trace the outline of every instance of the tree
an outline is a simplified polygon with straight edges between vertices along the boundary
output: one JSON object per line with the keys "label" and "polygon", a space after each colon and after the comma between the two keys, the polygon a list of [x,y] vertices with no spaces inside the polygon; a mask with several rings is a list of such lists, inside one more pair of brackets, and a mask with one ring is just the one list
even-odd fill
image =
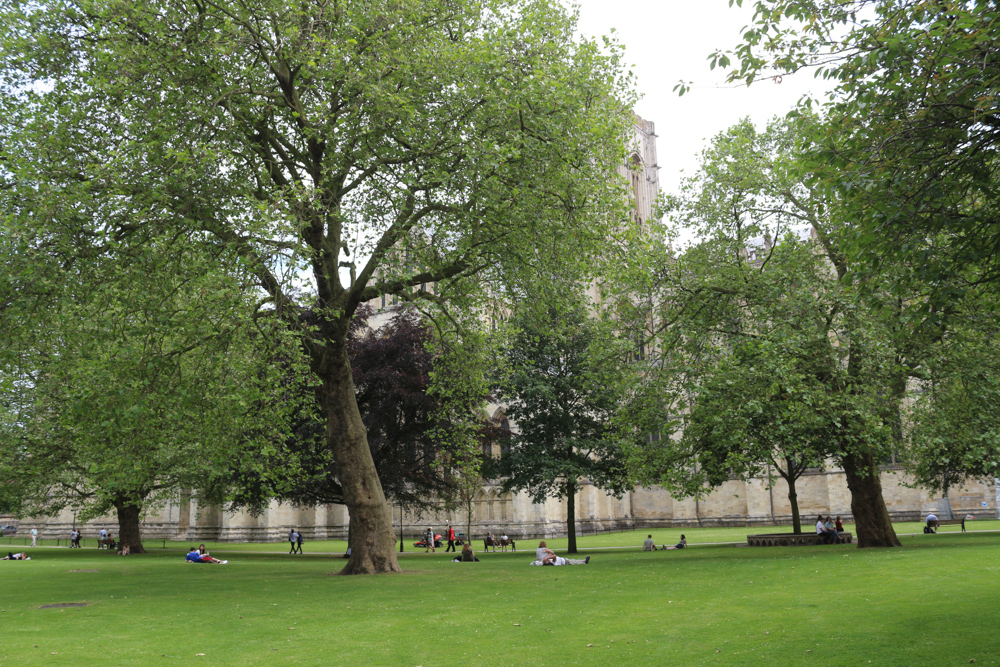
{"label": "tree", "polygon": [[576,496],[582,480],[588,480],[595,486],[619,495],[628,488],[630,478],[624,462],[621,438],[613,424],[627,383],[627,374],[623,370],[622,344],[610,336],[606,324],[590,318],[581,305],[561,309],[554,307],[523,311],[511,321],[513,334],[503,353],[507,371],[496,390],[497,397],[505,406],[507,416],[516,424],[517,434],[510,434],[510,445],[497,462],[495,473],[503,479],[503,490],[526,490],[537,503],[548,497],[565,498],[567,506],[568,552],[576,553]]}
{"label": "tree", "polygon": [[1000,423],[995,406],[1000,395],[1000,348],[997,341],[998,322],[992,298],[985,298],[984,310],[974,311],[974,317],[968,318],[945,339],[935,357],[929,360],[927,371],[907,417],[909,424],[906,437],[910,445],[907,464],[920,485],[947,496],[948,489],[970,480],[992,480],[1000,476]]}
{"label": "tree", "polygon": [[[388,500],[407,509],[430,509],[454,499],[462,472],[479,451],[478,437],[471,441],[462,435],[477,434],[483,423],[479,415],[488,398],[484,386],[479,391],[455,392],[443,396],[433,384],[434,375],[447,368],[450,358],[432,328],[411,305],[394,308],[380,325],[371,306],[363,305],[352,322],[348,347],[357,400],[374,464]],[[230,508],[262,512],[273,498],[303,506],[344,503],[345,497],[337,465],[325,443],[325,427],[313,388],[300,383],[290,388],[308,408],[294,426],[284,446],[262,460],[258,451],[248,451],[249,460],[237,462],[221,481],[216,497],[221,501],[231,492]],[[468,364],[470,355],[462,354],[461,358]]]}
{"label": "tree", "polygon": [[[641,398],[637,423],[649,433],[668,420],[663,414],[711,425],[735,418],[746,430],[722,441],[728,461],[745,462],[746,440],[755,433],[754,413],[787,427],[791,419],[799,453],[818,441],[827,443],[812,454],[827,455],[844,467],[861,547],[898,545],[882,496],[878,465],[903,443],[900,410],[912,378],[921,379],[934,352],[961,311],[961,299],[942,309],[927,296],[931,290],[908,272],[882,272],[879,289],[856,290],[849,279],[853,263],[845,249],[852,230],[851,210],[801,178],[796,140],[817,121],[810,117],[780,120],[760,134],[746,121],[717,137],[704,154],[703,168],[669,204],[676,225],[686,225],[700,232],[701,240],[674,258],[664,243],[657,258],[643,261],[654,269],[644,290],[657,301],[653,343],[664,354],[645,385],[652,398]],[[688,476],[690,451],[661,439],[648,474],[679,486]],[[784,402],[785,391],[794,391],[794,404]],[[732,397],[719,402],[719,389]],[[746,465],[736,465],[736,473],[747,471]],[[773,372],[771,383],[760,384]]]}
{"label": "tree", "polygon": [[0,320],[5,326],[3,367],[12,382],[5,383],[3,397],[8,408],[0,422],[0,477],[11,480],[9,492],[19,498],[19,513],[50,514],[69,505],[85,520],[113,511],[117,516],[120,542],[136,554],[144,552],[139,528],[142,514],[186,488],[199,488],[225,464],[238,433],[253,423],[260,437],[252,444],[266,448],[276,412],[265,408],[248,413],[247,403],[262,402],[270,387],[247,373],[254,369],[242,322],[231,315],[239,309],[240,294],[226,278],[204,271],[206,258],[159,243],[146,254],[134,254],[126,275],[103,273],[108,282],[94,293],[76,292],[73,284],[61,288],[65,295],[52,301],[59,309],[33,313],[29,322],[20,322],[15,308],[2,313]]}
{"label": "tree", "polygon": [[827,386],[809,369],[787,340],[737,339],[729,341],[730,351],[698,380],[697,394],[693,393],[679,445],[698,463],[693,469],[681,468],[686,495],[697,495],[702,488],[716,488],[733,477],[770,477],[770,465],[787,484],[794,534],[802,531],[795,481],[810,467],[819,467],[836,452],[832,444],[836,441],[835,416]]}
{"label": "tree", "polygon": [[[724,66],[737,59],[729,80],[747,82],[810,68],[837,85],[826,110],[830,123],[816,129],[808,158],[818,177],[852,209],[856,226],[849,249],[860,262],[854,267],[875,282],[883,263],[904,265],[930,283],[943,279],[967,288],[1000,280],[1000,201],[996,191],[1000,122],[996,94],[1000,80],[1000,60],[995,45],[1000,37],[1000,10],[989,0],[914,2],[907,0],[818,0],[810,2],[763,0],[755,2],[755,22],[744,31],[743,42],[733,53],[715,53],[713,62]],[[938,297],[945,300],[954,292],[946,291]]]}
{"label": "tree", "polygon": [[[81,0],[7,5],[1,19],[9,28],[0,50],[3,161],[13,188],[25,203],[13,225],[41,225],[56,241],[53,248],[85,260],[122,261],[155,228],[238,257],[250,276],[244,291],[260,299],[256,316],[275,320],[299,337],[300,352],[316,380],[326,433],[350,515],[351,555],[344,574],[398,572],[390,515],[361,420],[348,353],[349,326],[360,304],[387,294],[444,308],[451,304],[474,308],[488,285],[516,285],[542,273],[585,273],[624,208],[614,169],[623,162],[629,129],[629,77],[622,75],[618,48],[574,37],[575,18],[554,0],[308,1],[291,5],[277,0],[132,2]],[[308,280],[305,301],[316,317],[304,319],[294,289]]]}

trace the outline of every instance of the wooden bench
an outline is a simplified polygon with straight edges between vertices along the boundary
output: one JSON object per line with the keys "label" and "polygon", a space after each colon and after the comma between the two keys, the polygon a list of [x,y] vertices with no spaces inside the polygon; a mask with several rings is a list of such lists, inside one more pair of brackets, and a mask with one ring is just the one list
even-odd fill
{"label": "wooden bench", "polygon": [[[790,533],[749,535],[747,537],[748,546],[802,546],[827,544],[824,536],[814,533],[791,534]],[[848,532],[840,532],[838,538],[838,544],[849,544],[853,542],[853,535]]]}
{"label": "wooden bench", "polygon": [[961,532],[966,532],[965,518],[957,519],[938,519],[937,523],[937,527],[945,525],[961,525]]}
{"label": "wooden bench", "polygon": [[114,550],[117,548],[117,544],[113,538],[107,538],[105,539],[98,539],[98,549],[105,548],[112,550]]}

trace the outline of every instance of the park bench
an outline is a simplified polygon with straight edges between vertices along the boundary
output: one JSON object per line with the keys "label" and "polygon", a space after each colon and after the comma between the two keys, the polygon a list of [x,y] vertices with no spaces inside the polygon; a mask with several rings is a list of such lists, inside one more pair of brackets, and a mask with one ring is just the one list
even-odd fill
{"label": "park bench", "polygon": [[[749,546],[796,546],[819,545],[826,544],[825,540],[823,536],[815,533],[807,533],[797,534],[782,533],[780,534],[770,534],[748,535],[747,540]],[[853,542],[853,535],[848,532],[840,532],[838,539],[838,544],[848,544]]]}
{"label": "park bench", "polygon": [[505,537],[501,536],[500,538],[497,538],[497,543],[501,547],[501,551],[506,551],[509,546],[512,551],[516,551],[516,545],[513,539],[509,536]]}
{"label": "park bench", "polygon": [[957,518],[953,519],[938,519],[938,527],[946,525],[961,525],[961,532],[966,532],[965,521],[967,520],[964,518]]}
{"label": "park bench", "polygon": [[98,549],[105,548],[112,550],[116,550],[117,544],[113,538],[108,538],[104,539],[98,539]]}

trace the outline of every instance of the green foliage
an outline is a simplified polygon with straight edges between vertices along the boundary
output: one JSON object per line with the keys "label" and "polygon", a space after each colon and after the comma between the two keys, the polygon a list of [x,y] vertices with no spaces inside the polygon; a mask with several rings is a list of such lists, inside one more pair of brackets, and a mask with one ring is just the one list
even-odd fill
{"label": "green foliage", "polygon": [[[558,304],[542,297],[539,306],[516,312],[510,323],[511,335],[502,352],[507,373],[495,392],[516,429],[492,473],[502,476],[506,490],[526,490],[537,503],[548,497],[562,498],[573,496],[584,478],[602,489],[619,495],[629,487],[630,479],[624,463],[621,437],[614,425],[630,380],[629,365],[625,363],[630,343],[617,338],[607,323],[590,317],[582,304]],[[570,522],[576,520],[571,511]]]}
{"label": "green foliage", "polygon": [[43,249],[47,269],[73,263],[87,280],[91,264],[130,262],[130,253],[165,235],[239,267],[241,293],[261,318],[271,319],[297,338],[301,359],[320,388],[330,448],[340,469],[353,519],[369,526],[349,565],[365,572],[395,570],[391,529],[353,394],[345,341],[358,305],[389,293],[437,311],[485,306],[489,293],[518,289],[544,271],[582,279],[593,271],[626,207],[614,169],[624,162],[631,126],[631,79],[624,74],[618,45],[576,37],[575,17],[555,0],[387,0],[339,2],[263,0],[209,3],[88,0],[45,2],[7,3],[0,12],[6,30],[0,44],[0,140],[6,209],[18,228],[14,241]]}
{"label": "green foliage", "polygon": [[816,173],[817,182],[834,189],[851,212],[856,227],[848,251],[861,261],[855,269],[876,280],[884,263],[905,265],[931,285],[961,278],[966,288],[1000,278],[1000,266],[996,152],[1000,142],[997,90],[1000,86],[1000,57],[995,46],[1000,36],[1000,12],[995,2],[912,2],[908,0],[819,0],[812,2],[768,0],[755,2],[755,22],[746,28],[741,45],[731,54],[738,62],[729,79],[748,82],[809,68],[836,85],[826,112],[830,121],[813,133],[807,166]]}
{"label": "green foliage", "polygon": [[241,434],[251,431],[261,434],[252,444],[266,448],[284,419],[276,409],[252,409],[263,402],[278,406],[265,371],[254,362],[248,322],[238,315],[245,311],[237,285],[216,271],[215,261],[164,241],[133,253],[130,265],[102,268],[100,286],[87,293],[71,283],[49,293],[52,308],[22,321],[16,307],[5,312],[4,367],[4,412],[0,428],[0,477],[11,480],[23,512],[49,513],[71,505],[85,520],[126,504],[145,509],[175,495],[182,488],[199,488],[211,474],[226,465]]}
{"label": "green foliage", "polygon": [[[702,169],[686,183],[681,193],[665,201],[667,216],[674,224],[663,236],[667,242],[682,228],[695,232],[699,240],[674,257],[668,245],[644,260],[652,268],[646,285],[653,304],[652,345],[658,352],[656,364],[651,364],[629,417],[634,431],[654,434],[647,443],[630,448],[630,461],[643,483],[663,485],[682,496],[700,496],[732,477],[769,476],[771,465],[788,483],[794,509],[793,483],[806,467],[864,457],[864,477],[877,489],[876,461],[888,457],[893,445],[891,424],[906,386],[904,360],[916,370],[922,362],[912,327],[899,311],[886,317],[868,294],[854,289],[847,279],[851,263],[843,251],[846,224],[836,203],[803,182],[797,158],[798,135],[814,125],[814,118],[777,120],[760,133],[746,120],[716,137],[704,152]],[[915,342],[907,355],[901,347],[904,340]],[[880,506],[884,515],[884,504],[879,497],[864,502]]]}
{"label": "green foliage", "polygon": [[945,340],[939,354],[933,359],[908,419],[912,425],[907,434],[911,445],[909,466],[922,486],[943,493],[971,479],[991,481],[1000,475],[1000,423],[996,407],[1000,398],[1000,358],[995,317],[977,317],[961,327]]}

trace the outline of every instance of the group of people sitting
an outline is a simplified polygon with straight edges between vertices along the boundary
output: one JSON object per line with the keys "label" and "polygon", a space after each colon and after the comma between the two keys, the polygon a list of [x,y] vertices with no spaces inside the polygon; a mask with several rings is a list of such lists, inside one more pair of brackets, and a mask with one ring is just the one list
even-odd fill
{"label": "group of people sitting", "polygon": [[185,558],[185,562],[200,563],[228,564],[228,560],[221,560],[211,557],[205,548],[205,544],[201,544],[199,547],[191,547]]}
{"label": "group of people sitting", "polygon": [[504,552],[509,545],[516,552],[516,545],[513,539],[508,536],[504,530],[499,538],[498,538],[488,531],[484,539],[484,550],[488,551],[489,547],[493,547],[493,551],[496,551],[496,547],[500,546]]}
{"label": "group of people sitting", "polygon": [[834,522],[831,516],[824,517],[819,514],[816,524],[816,534],[822,536],[825,543],[830,544],[835,544],[839,542],[840,534],[844,532],[841,516],[837,516]]}
{"label": "group of people sitting", "polygon": [[643,551],[669,550],[682,549],[687,546],[686,535],[681,534],[679,542],[673,546],[662,545],[659,549],[656,547],[651,534],[649,534],[643,544]]}

